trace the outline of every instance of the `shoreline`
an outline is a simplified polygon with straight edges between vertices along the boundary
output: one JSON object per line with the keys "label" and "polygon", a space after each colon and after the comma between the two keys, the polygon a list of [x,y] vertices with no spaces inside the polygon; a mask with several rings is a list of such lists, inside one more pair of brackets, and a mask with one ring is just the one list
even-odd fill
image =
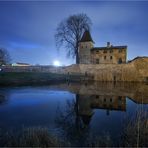
{"label": "shoreline", "polygon": [[49,66],[1,66],[0,69],[1,69],[0,74],[0,84],[4,83],[12,83],[19,82],[17,83],[28,82],[37,83],[41,82],[60,81],[97,81],[118,82],[144,82],[148,83],[148,58],[144,57],[140,58],[138,58],[128,63],[124,64],[75,64],[68,66],[59,67]]}

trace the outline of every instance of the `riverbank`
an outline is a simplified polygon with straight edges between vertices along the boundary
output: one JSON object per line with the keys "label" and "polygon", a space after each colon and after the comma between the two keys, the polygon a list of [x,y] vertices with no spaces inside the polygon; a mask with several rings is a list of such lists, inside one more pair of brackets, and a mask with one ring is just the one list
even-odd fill
{"label": "riverbank", "polygon": [[148,82],[148,57],[139,57],[125,64],[75,64],[68,66],[59,67],[49,66],[4,66],[0,67],[1,71],[0,74],[0,78],[1,84],[10,83],[8,84],[15,83],[23,83],[27,82],[36,83],[44,82],[45,83],[51,81],[64,81],[68,79],[70,81],[80,81],[89,80],[100,81],[121,82]]}
{"label": "riverbank", "polygon": [[0,85],[3,86],[20,85],[44,85],[49,84],[54,82],[54,83],[58,82],[62,81],[60,82],[66,81],[73,82],[93,80],[93,78],[86,76],[82,74],[75,74],[77,73],[69,74],[65,74],[51,73],[31,72],[1,72],[0,75]]}

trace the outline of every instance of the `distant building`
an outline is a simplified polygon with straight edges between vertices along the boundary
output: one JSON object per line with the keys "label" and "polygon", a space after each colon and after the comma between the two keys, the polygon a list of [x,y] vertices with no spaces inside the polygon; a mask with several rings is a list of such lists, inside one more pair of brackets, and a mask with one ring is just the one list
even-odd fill
{"label": "distant building", "polygon": [[128,46],[114,46],[109,43],[111,42],[107,42],[107,46],[105,47],[94,47],[94,41],[93,41],[89,31],[85,31],[79,43],[79,60],[80,64],[119,64],[126,63],[127,47]]}
{"label": "distant building", "polygon": [[32,66],[30,64],[26,63],[13,63],[12,66]]}

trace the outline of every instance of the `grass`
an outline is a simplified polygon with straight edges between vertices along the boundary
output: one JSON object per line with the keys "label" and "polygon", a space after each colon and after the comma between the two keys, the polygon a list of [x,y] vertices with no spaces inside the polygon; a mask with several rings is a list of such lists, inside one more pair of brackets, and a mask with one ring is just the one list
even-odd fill
{"label": "grass", "polygon": [[122,146],[131,147],[148,147],[148,115],[147,111],[139,111],[135,116],[135,117],[129,120],[126,125],[124,131],[122,135]]}
{"label": "grass", "polygon": [[[13,132],[15,131],[10,131],[2,135],[0,135],[0,141],[0,147],[54,147],[61,146],[62,144],[56,137],[51,134],[47,128],[37,127],[33,127],[31,128],[24,128],[18,133]],[[0,133],[1,134],[2,132]]]}
{"label": "grass", "polygon": [[[4,132],[0,131],[0,147],[63,147],[68,146],[68,147],[72,146],[70,141],[66,138],[65,137],[59,138],[55,135],[51,134],[48,128],[38,127],[32,127],[28,128],[24,128],[20,131],[18,133],[14,131]],[[118,144],[118,147],[148,147],[148,120],[147,116],[148,114],[145,112],[140,112],[142,113],[137,113],[136,117],[133,119],[128,120],[128,121],[123,131],[122,138]],[[103,134],[105,135],[100,135],[97,137],[93,137],[93,134],[88,140],[86,136],[86,143],[81,144],[85,147],[117,147],[117,146],[112,139],[112,137],[107,133]],[[63,140],[66,139],[66,141]]]}
{"label": "grass", "polygon": [[70,75],[62,74],[50,73],[28,72],[1,72],[0,75],[0,85],[25,85],[42,84],[50,84],[50,82],[57,81],[77,81],[84,80],[85,76],[81,74],[68,74]]}

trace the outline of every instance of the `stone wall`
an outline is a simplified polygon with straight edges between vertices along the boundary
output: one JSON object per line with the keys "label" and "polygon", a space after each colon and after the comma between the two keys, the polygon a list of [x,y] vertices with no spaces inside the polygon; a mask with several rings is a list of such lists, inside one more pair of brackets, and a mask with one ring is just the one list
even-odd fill
{"label": "stone wall", "polygon": [[65,68],[65,71],[59,71],[65,73],[67,72],[72,73],[79,73],[79,72],[84,74],[88,74],[94,75],[94,80],[103,81],[148,81],[148,58],[138,58],[127,64],[91,64],[87,65],[87,64],[74,65]]}
{"label": "stone wall", "polygon": [[63,67],[45,66],[31,66],[25,67],[9,66],[1,67],[2,71],[7,72],[47,72],[54,73],[71,75],[72,74],[79,74],[92,75],[94,76],[94,80],[101,81],[143,81],[147,81],[148,83],[148,58],[146,57],[144,58],[138,58],[134,60],[127,64],[78,64],[80,65],[74,64],[69,66]]}

